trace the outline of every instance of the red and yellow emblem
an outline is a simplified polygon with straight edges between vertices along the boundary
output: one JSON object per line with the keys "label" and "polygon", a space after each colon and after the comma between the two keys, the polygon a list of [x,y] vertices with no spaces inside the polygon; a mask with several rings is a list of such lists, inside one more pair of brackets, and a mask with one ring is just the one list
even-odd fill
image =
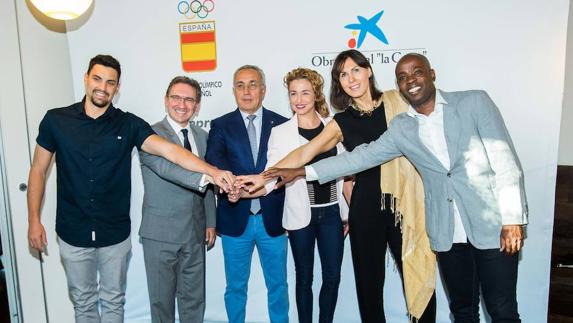
{"label": "red and yellow emblem", "polygon": [[180,35],[181,53],[182,67],[185,72],[205,71],[210,71],[216,69],[217,64],[216,55],[215,28],[215,21],[207,21],[205,22],[198,22],[180,23]]}

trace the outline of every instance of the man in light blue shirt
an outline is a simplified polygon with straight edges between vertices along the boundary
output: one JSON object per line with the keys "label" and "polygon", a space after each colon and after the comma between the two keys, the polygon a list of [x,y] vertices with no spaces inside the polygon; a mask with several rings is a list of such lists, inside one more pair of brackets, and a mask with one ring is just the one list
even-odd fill
{"label": "man in light blue shirt", "polygon": [[[268,309],[270,322],[288,322],[288,294],[286,276],[287,240],[282,224],[282,216],[284,201],[284,189],[279,189],[261,198],[236,200],[237,196],[220,194],[217,207],[217,219],[216,232],[221,235],[224,258],[226,279],[225,304],[229,322],[236,323],[244,323],[246,314],[247,290],[250,271],[252,253],[256,245],[268,291]],[[264,74],[260,68],[252,65],[245,65],[236,70],[233,79],[233,91],[238,108],[212,121],[207,146],[206,160],[215,165],[225,165],[237,174],[248,174],[259,173],[264,170],[267,160],[267,146],[272,127],[288,120],[269,110],[263,108],[262,104],[266,90]]]}

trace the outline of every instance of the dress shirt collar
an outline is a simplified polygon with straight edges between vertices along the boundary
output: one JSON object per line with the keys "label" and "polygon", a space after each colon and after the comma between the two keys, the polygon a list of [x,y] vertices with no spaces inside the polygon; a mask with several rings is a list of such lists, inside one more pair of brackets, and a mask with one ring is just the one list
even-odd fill
{"label": "dress shirt collar", "polygon": [[[257,116],[254,121],[255,122],[260,122],[261,119],[262,121],[263,108],[262,106],[253,114]],[[251,114],[246,113],[239,109],[239,111],[244,121],[246,122],[248,121],[247,117]]]}
{"label": "dress shirt collar", "polygon": [[[440,90],[436,89],[435,105],[434,110],[430,115],[435,112],[439,114],[441,114],[443,110],[443,106],[448,103],[447,102],[443,97]],[[407,114],[412,117],[418,119],[426,118],[427,116],[423,114],[419,113],[410,105],[409,104]]]}
{"label": "dress shirt collar", "polygon": [[181,130],[183,129],[187,129],[189,134],[190,132],[191,134],[191,130],[189,124],[188,122],[186,126],[187,127],[182,127],[176,122],[168,115],[166,117],[169,124],[174,131],[178,136],[181,135]]}

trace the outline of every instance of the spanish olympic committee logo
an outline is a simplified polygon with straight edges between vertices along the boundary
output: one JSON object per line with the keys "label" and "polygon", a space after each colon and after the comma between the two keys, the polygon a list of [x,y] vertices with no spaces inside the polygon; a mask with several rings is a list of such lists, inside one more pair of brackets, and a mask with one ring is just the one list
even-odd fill
{"label": "spanish olympic committee logo", "polygon": [[[378,25],[377,25],[380,19],[384,12],[384,9],[368,19],[362,16],[357,16],[358,23],[353,23],[345,25],[344,28],[352,30],[352,37],[348,40],[347,44],[349,48],[360,48],[368,34],[372,35],[375,38],[383,43],[388,45],[389,43],[385,35]],[[355,37],[358,35],[358,38]]]}
{"label": "spanish olympic committee logo", "polygon": [[182,67],[185,72],[205,71],[215,70],[217,65],[216,52],[215,29],[215,21],[205,21],[203,22],[188,22],[179,24],[180,40]]}
{"label": "spanish olympic committee logo", "polygon": [[204,19],[208,17],[210,13],[214,11],[215,5],[214,0],[183,0],[178,2],[177,9],[180,14],[183,15],[189,19],[193,19],[197,17],[197,18]]}

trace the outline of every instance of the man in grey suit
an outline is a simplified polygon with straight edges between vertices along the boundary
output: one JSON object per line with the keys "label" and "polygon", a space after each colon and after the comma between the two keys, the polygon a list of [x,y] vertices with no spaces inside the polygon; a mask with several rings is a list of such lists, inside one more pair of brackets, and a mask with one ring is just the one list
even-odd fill
{"label": "man in grey suit", "polygon": [[[145,188],[140,233],[143,247],[150,302],[152,322],[175,322],[175,299],[177,299],[180,322],[203,322],[205,307],[205,243],[211,248],[215,241],[215,201],[213,192],[202,174],[190,172],[160,157],[148,154],[142,151],[140,155],[142,166],[142,174]],[[159,136],[184,147],[203,158],[206,150],[207,135],[205,131],[189,122],[200,108],[201,90],[199,82],[184,76],[179,76],[174,78],[168,86],[164,100],[168,116],[151,127]]]}
{"label": "man in grey suit", "polygon": [[436,252],[442,275],[450,300],[450,308],[456,322],[479,322],[479,288],[481,287],[486,307],[494,322],[520,322],[516,298],[518,253],[523,244],[523,227],[527,222],[527,207],[524,190],[522,169],[498,108],[484,91],[443,92],[434,88],[435,73],[426,57],[418,54],[409,54],[402,57],[396,67],[396,80],[401,93],[410,104],[409,111],[395,117],[387,131],[376,141],[357,147],[351,152],[332,157],[306,167],[292,170],[278,169],[266,175],[283,177],[282,186],[294,177],[306,174],[307,180],[318,180],[322,183],[343,176],[359,172],[403,155],[411,161],[420,173],[424,183],[425,193],[426,227],[432,249]]}

